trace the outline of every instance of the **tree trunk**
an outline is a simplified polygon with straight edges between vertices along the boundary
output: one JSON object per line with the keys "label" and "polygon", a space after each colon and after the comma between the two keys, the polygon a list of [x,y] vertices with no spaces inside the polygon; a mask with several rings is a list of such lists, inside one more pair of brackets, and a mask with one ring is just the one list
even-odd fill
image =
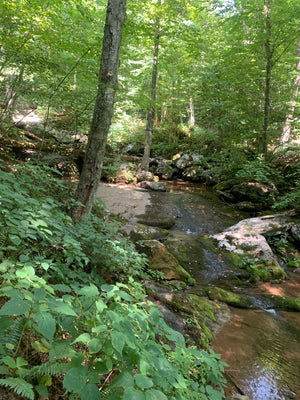
{"label": "tree trunk", "polygon": [[98,85],[98,89],[94,112],[89,134],[87,148],[83,168],[77,188],[74,196],[74,200],[82,204],[73,208],[72,213],[73,218],[78,219],[89,213],[94,203],[96,191],[100,180],[107,138],[113,114],[114,102],[118,81],[119,56],[122,37],[122,33],[126,14],[126,0],[108,0],[102,50]]}
{"label": "tree trunk", "polygon": [[191,129],[194,129],[195,125],[195,114],[194,103],[192,94],[190,94],[189,103],[190,112],[189,113],[189,125]]}
{"label": "tree trunk", "polygon": [[[298,61],[296,69],[299,71],[297,75],[296,79],[294,83],[294,87],[292,91],[292,98],[290,102],[290,106],[286,118],[286,123],[285,123],[281,137],[281,143],[283,144],[289,141],[291,135],[293,118],[295,106],[300,84],[300,74],[299,76],[300,68],[300,61]],[[297,57],[300,58],[300,41],[298,42],[297,53]]]}
{"label": "tree trunk", "polygon": [[[147,124],[146,126],[144,152],[141,166],[143,170],[148,170],[149,168],[151,147],[152,143],[152,137],[153,127],[155,115],[156,91],[157,82],[158,62],[159,43],[160,33],[160,22],[159,17],[157,17],[155,27],[155,38],[153,56],[152,78],[151,85],[151,105],[148,111],[147,116]],[[159,0],[159,6],[162,2]]]}
{"label": "tree trunk", "polygon": [[269,126],[271,103],[271,97],[270,99],[271,91],[271,85],[272,63],[271,35],[272,34],[271,27],[270,12],[271,4],[272,0],[268,0],[265,4],[266,28],[266,35],[267,35],[265,43],[266,59],[265,85],[264,109],[263,130],[263,151],[264,157],[266,160],[268,150],[269,130]]}

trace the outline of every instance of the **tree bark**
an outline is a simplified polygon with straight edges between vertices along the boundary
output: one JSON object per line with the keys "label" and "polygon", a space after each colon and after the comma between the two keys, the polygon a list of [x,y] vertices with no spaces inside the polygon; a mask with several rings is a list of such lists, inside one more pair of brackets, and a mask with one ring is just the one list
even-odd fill
{"label": "tree bark", "polygon": [[[151,87],[151,105],[148,111],[147,116],[147,122],[145,135],[145,139],[144,152],[141,166],[143,170],[149,170],[150,157],[152,141],[152,137],[155,114],[156,102],[156,90],[157,84],[158,62],[159,43],[160,33],[160,20],[157,16],[155,27],[155,36],[153,56],[152,76]],[[162,2],[159,0],[159,6]]]}
{"label": "tree bark", "polygon": [[95,196],[101,176],[102,167],[105,153],[105,148],[114,108],[114,102],[118,81],[118,76],[119,58],[122,34],[126,13],[126,0],[108,0],[101,58],[99,75],[97,96],[95,104],[93,117],[90,129],[85,159],[79,182],[74,197],[75,201],[81,203],[73,208],[71,212],[73,218],[78,219],[89,213],[95,201]]}
{"label": "tree bark", "polygon": [[[296,68],[298,72],[297,73],[296,79],[294,83],[294,87],[292,91],[292,98],[290,102],[290,106],[286,118],[286,123],[285,123],[281,137],[281,143],[283,144],[289,141],[291,135],[292,129],[292,124],[296,102],[296,99],[298,94],[300,83],[300,61],[298,61]],[[298,42],[297,51],[297,56],[299,60],[300,58],[300,41]]]}

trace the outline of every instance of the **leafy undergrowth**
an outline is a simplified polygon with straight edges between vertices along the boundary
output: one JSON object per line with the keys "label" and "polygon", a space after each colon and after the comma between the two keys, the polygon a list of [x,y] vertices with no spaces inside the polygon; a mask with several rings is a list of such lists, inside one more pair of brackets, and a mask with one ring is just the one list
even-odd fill
{"label": "leafy undergrowth", "polygon": [[87,400],[106,399],[112,400],[223,399],[223,371],[224,365],[216,354],[192,347],[187,347],[183,336],[169,327],[164,321],[157,307],[148,301],[139,280],[144,275],[145,261],[118,232],[118,226],[108,221],[99,213],[74,224],[65,211],[68,204],[68,191],[61,181],[53,178],[50,170],[35,166],[19,166],[6,170],[3,165],[0,171],[0,253],[2,261],[0,265],[0,373],[1,390],[13,391],[22,398],[77,399]]}

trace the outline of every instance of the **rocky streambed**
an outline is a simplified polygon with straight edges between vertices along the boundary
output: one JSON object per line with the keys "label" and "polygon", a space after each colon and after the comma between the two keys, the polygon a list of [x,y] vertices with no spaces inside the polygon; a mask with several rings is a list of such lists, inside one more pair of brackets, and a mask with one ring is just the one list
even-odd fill
{"label": "rocky streambed", "polygon": [[[249,214],[226,205],[219,200],[212,191],[201,185],[178,181],[167,184],[168,192],[156,192],[143,190],[126,185],[115,185],[101,184],[97,195],[105,204],[108,211],[124,218],[124,226],[134,241],[142,243],[142,251],[148,255],[151,267],[156,270],[157,278],[162,270],[168,280],[169,286],[147,282],[149,295],[159,306],[167,322],[177,329],[186,332],[204,347],[211,343],[213,348],[229,366],[226,371],[228,382],[225,395],[229,398],[237,395],[241,399],[270,400],[300,399],[300,274],[297,269],[297,259],[292,267],[286,272],[272,253],[266,237],[279,237],[289,231],[295,220],[289,216],[254,218],[249,219]],[[252,240],[245,243],[245,237]]]}

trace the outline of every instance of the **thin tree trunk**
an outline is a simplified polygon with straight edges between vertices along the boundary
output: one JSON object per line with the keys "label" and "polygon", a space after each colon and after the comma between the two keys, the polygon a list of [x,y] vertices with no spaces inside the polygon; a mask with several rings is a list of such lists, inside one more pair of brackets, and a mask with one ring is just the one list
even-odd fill
{"label": "thin tree trunk", "polygon": [[126,13],[126,0],[108,0],[100,66],[97,97],[96,99],[93,117],[89,134],[87,148],[83,168],[77,188],[73,199],[82,204],[73,208],[72,213],[73,218],[78,219],[90,212],[95,200],[95,196],[101,176],[102,167],[105,153],[105,147],[113,113],[115,95],[118,82],[118,76],[119,58],[122,34]]}
{"label": "thin tree trunk", "polygon": [[190,112],[189,115],[189,124],[191,129],[194,129],[195,125],[195,114],[194,103],[192,94],[190,94],[189,103]]}
{"label": "thin tree trunk", "polygon": [[[286,122],[283,128],[283,131],[281,136],[281,140],[280,140],[282,144],[288,142],[290,138],[292,129],[292,124],[294,113],[295,106],[300,84],[300,74],[299,76],[300,68],[300,61],[298,61],[296,69],[299,71],[297,75],[296,79],[294,83],[294,87],[292,91],[292,98],[290,102],[290,106],[286,118]],[[298,42],[297,53],[297,57],[300,58],[300,41]]]}
{"label": "thin tree trunk", "polygon": [[[156,90],[157,82],[158,62],[159,43],[160,33],[160,22],[159,17],[157,17],[155,27],[155,38],[153,56],[152,76],[151,87],[151,105],[148,111],[147,116],[147,122],[145,135],[145,139],[144,152],[141,166],[143,170],[148,170],[149,168],[152,139],[153,128],[155,115],[156,101]],[[161,4],[161,0],[159,0],[159,5]]]}
{"label": "thin tree trunk", "polygon": [[267,158],[269,135],[270,112],[271,106],[271,97],[270,99],[271,91],[271,84],[272,64],[272,60],[271,37],[271,32],[272,34],[271,27],[270,14],[271,4],[272,0],[268,0],[265,4],[266,27],[266,31],[267,37],[265,42],[266,60],[265,88],[264,107],[263,133],[263,150],[264,158]]}

